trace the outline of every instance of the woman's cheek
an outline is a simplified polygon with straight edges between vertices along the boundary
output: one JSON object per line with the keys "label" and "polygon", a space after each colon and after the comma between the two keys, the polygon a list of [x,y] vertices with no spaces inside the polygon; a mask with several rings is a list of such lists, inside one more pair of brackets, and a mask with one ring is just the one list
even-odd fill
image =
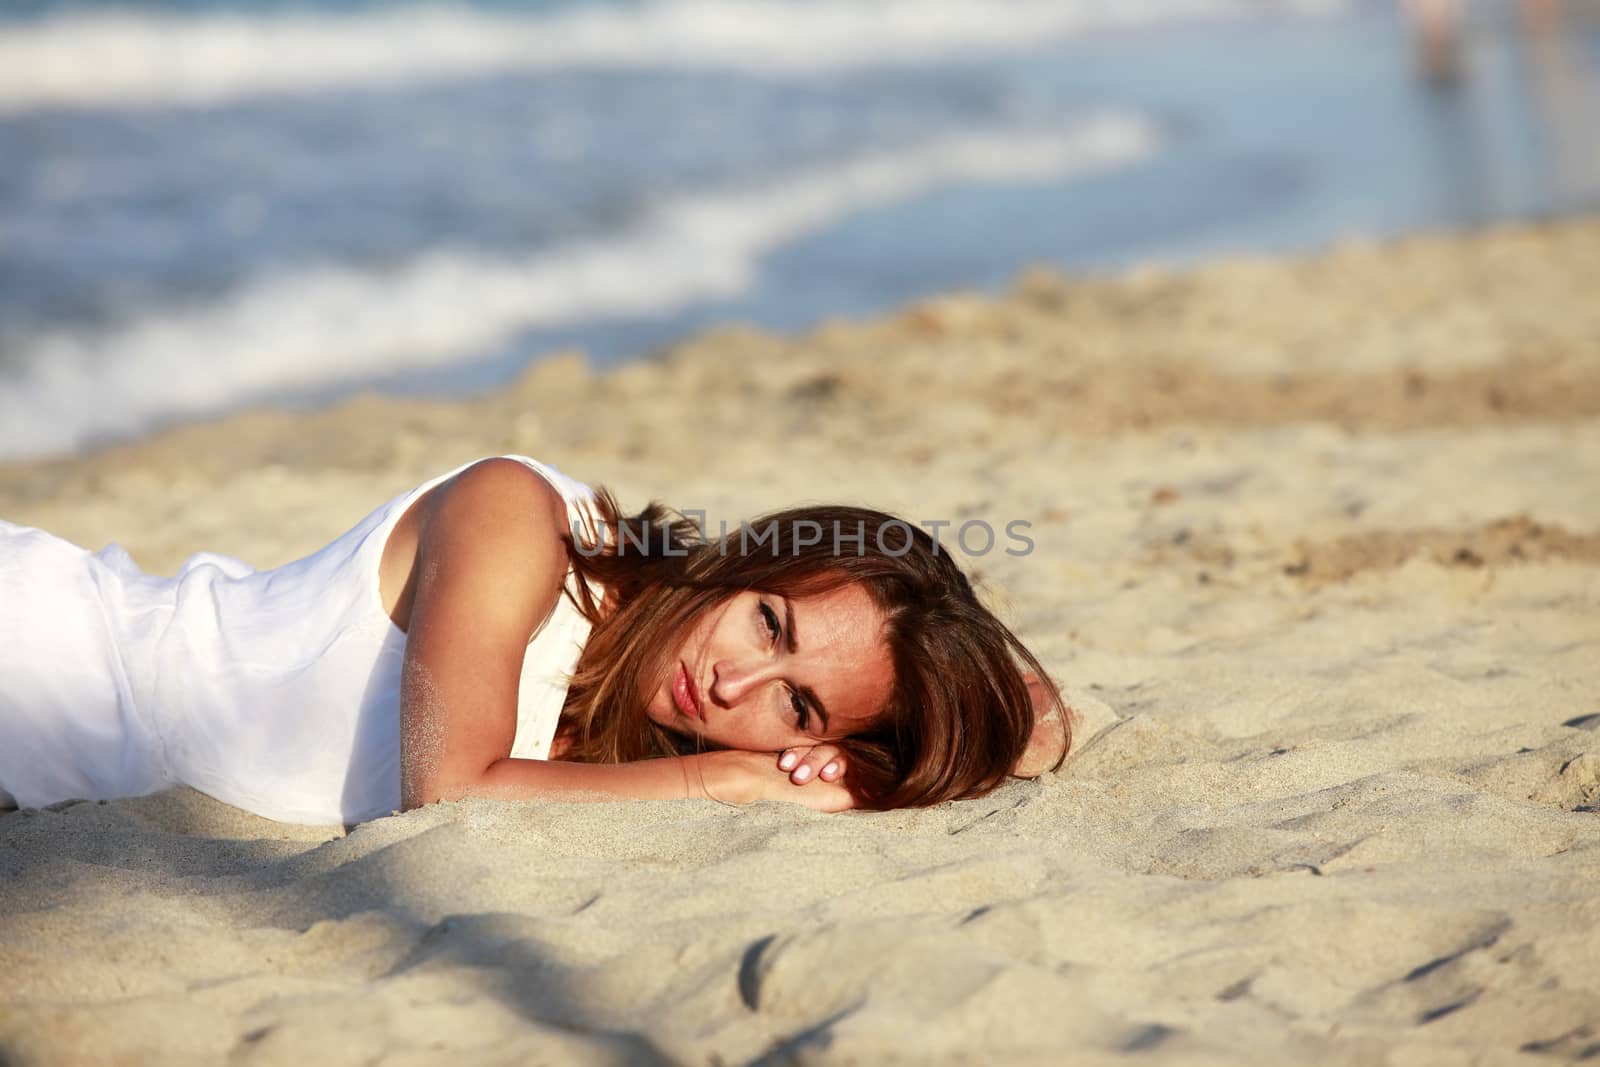
{"label": "woman's cheek", "polygon": [[765,739],[760,736],[761,731],[753,731],[741,724],[731,723],[715,724],[717,728],[712,731],[714,741],[724,747],[754,751],[766,751]]}

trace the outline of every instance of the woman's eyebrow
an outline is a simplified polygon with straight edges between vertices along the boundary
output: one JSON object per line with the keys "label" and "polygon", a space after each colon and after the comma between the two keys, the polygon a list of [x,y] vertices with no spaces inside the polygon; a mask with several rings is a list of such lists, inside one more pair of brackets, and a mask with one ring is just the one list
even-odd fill
{"label": "woman's eyebrow", "polygon": [[[787,650],[792,654],[798,651],[799,645],[792,602],[786,595],[783,599],[784,605],[786,641]],[[796,690],[805,698],[817,715],[825,732],[829,729],[829,716],[822,701],[810,687],[796,686]]]}
{"label": "woman's eyebrow", "polygon": [[786,644],[787,650],[792,654],[798,651],[799,646],[792,604],[792,599],[784,597]]}

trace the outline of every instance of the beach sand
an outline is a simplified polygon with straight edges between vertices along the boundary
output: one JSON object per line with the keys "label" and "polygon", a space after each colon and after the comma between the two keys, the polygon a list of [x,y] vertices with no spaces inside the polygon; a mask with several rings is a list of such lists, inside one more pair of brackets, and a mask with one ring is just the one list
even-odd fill
{"label": "beach sand", "polygon": [[[652,496],[729,521],[782,503],[839,499],[889,508],[916,520],[981,520],[1003,534],[992,552],[962,558],[1084,716],[1079,747],[1061,771],[932,810],[823,816],[787,805],[460,803],[344,829],[270,824],[191,792],[0,815],[0,1062],[493,1063],[1255,1062],[1533,1064],[1600,1056],[1600,266],[1600,220],[1339,247],[1320,255],[1079,280],[1031,271],[1003,298],[950,294],[872,323],[831,323],[795,339],[730,327],[604,376],[562,354],[494,396],[453,404],[366,398],[316,414],[251,413],[88,456],[0,468],[0,514],[95,547],[117,539],[149,570],[168,572],[201,548],[271,566],[322,545],[395,492],[478,455],[523,451],[639,505]],[[1025,520],[1033,551],[1007,556],[1003,529]]]}

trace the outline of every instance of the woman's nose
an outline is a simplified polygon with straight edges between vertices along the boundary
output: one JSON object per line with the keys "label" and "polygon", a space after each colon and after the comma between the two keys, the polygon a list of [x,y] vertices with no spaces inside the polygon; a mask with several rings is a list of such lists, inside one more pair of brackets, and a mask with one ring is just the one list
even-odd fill
{"label": "woman's nose", "polygon": [[749,694],[771,680],[775,665],[768,663],[741,664],[730,660],[721,660],[713,665],[712,697],[716,702],[726,705],[736,704]]}

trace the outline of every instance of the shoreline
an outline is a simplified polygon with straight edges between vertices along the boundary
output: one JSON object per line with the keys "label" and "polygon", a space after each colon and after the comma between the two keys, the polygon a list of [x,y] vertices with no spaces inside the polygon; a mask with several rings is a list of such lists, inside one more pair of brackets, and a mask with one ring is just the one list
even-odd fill
{"label": "shoreline", "polygon": [[[1006,434],[1085,446],[1169,431],[1209,433],[1316,425],[1353,435],[1462,432],[1553,423],[1579,425],[1600,414],[1600,375],[1594,373],[1590,338],[1600,335],[1600,309],[1591,307],[1582,280],[1600,270],[1600,216],[1538,225],[1502,225],[1465,234],[1427,234],[1382,241],[1350,240],[1311,255],[1234,257],[1185,268],[1144,267],[1105,276],[1026,268],[1002,296],[957,291],[917,301],[888,316],[830,322],[787,336],[730,323],[644,358],[597,371],[577,349],[550,353],[505,387],[471,397],[435,399],[368,393],[315,409],[253,408],[85,451],[0,464],[0,516],[52,530],[90,548],[118,539],[153,570],[171,569],[186,555],[173,537],[148,538],[136,520],[146,495],[168,491],[197,502],[214,490],[222,507],[242,474],[292,493],[296,477],[371,483],[343,512],[356,519],[385,498],[445,469],[483,455],[518,452],[548,459],[580,479],[619,487],[625,506],[654,496],[687,508],[712,508],[730,524],[785,498],[757,492],[754,506],[737,507],[737,476],[748,464],[736,456],[723,479],[694,479],[694,499],[674,499],[684,458],[699,468],[738,448],[747,414],[798,457],[825,462],[852,448],[913,472],[930,467],[951,443],[1008,453]],[[287,530],[282,548],[252,561],[267,567],[317,547],[340,531],[327,527],[316,541]],[[886,444],[874,450],[872,425]]]}

